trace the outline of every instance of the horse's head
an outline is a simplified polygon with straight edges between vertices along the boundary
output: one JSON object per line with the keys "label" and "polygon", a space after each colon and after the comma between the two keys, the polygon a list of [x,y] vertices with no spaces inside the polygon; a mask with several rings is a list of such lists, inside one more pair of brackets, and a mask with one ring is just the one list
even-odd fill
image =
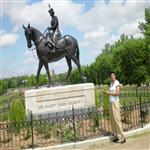
{"label": "horse's head", "polygon": [[25,35],[27,42],[28,49],[29,48],[33,47],[32,46],[32,41],[31,43],[32,39],[32,31],[29,23],[27,27],[26,28],[23,24],[23,27],[25,31]]}

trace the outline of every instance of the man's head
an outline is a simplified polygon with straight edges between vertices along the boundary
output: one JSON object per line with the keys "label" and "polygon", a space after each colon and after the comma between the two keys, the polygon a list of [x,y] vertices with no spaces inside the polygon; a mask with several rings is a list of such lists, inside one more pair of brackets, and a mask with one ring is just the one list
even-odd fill
{"label": "man's head", "polygon": [[50,8],[48,12],[49,12],[51,16],[54,16],[55,13],[53,8]]}
{"label": "man's head", "polygon": [[112,82],[114,82],[116,80],[116,76],[115,72],[111,71],[113,72],[110,72],[110,77]]}

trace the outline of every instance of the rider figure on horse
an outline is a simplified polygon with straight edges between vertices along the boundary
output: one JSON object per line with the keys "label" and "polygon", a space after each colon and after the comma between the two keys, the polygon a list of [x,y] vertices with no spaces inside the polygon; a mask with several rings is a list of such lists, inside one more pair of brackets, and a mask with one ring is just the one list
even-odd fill
{"label": "rider figure on horse", "polygon": [[51,52],[55,52],[56,50],[56,46],[57,48],[56,43],[57,45],[57,39],[58,41],[61,35],[59,28],[59,22],[57,16],[55,16],[55,13],[53,8],[52,7],[51,9],[49,4],[49,8],[50,8],[48,12],[49,12],[50,15],[52,19],[51,20],[51,27],[48,27],[49,34],[48,32],[47,37],[47,39],[46,46],[50,47],[48,48],[51,49],[51,46],[52,48]]}

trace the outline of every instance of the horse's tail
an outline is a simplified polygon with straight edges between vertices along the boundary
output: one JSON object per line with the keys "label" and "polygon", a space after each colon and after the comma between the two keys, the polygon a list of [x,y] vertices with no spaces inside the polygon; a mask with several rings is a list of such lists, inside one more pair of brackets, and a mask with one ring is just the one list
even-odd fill
{"label": "horse's tail", "polygon": [[80,61],[80,57],[79,59],[80,54],[78,42],[76,40],[76,56],[78,60],[79,61]]}

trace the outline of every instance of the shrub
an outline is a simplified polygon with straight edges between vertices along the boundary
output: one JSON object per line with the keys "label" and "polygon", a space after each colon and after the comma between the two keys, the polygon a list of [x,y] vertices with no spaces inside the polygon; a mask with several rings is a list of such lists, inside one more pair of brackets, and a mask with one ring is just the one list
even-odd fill
{"label": "shrub", "polygon": [[95,88],[95,103],[97,108],[100,107],[100,94],[99,90]]}
{"label": "shrub", "polygon": [[26,119],[25,109],[23,103],[24,102],[20,99],[18,98],[14,100],[13,100],[10,105],[10,107],[9,118],[10,122],[24,122]]}

